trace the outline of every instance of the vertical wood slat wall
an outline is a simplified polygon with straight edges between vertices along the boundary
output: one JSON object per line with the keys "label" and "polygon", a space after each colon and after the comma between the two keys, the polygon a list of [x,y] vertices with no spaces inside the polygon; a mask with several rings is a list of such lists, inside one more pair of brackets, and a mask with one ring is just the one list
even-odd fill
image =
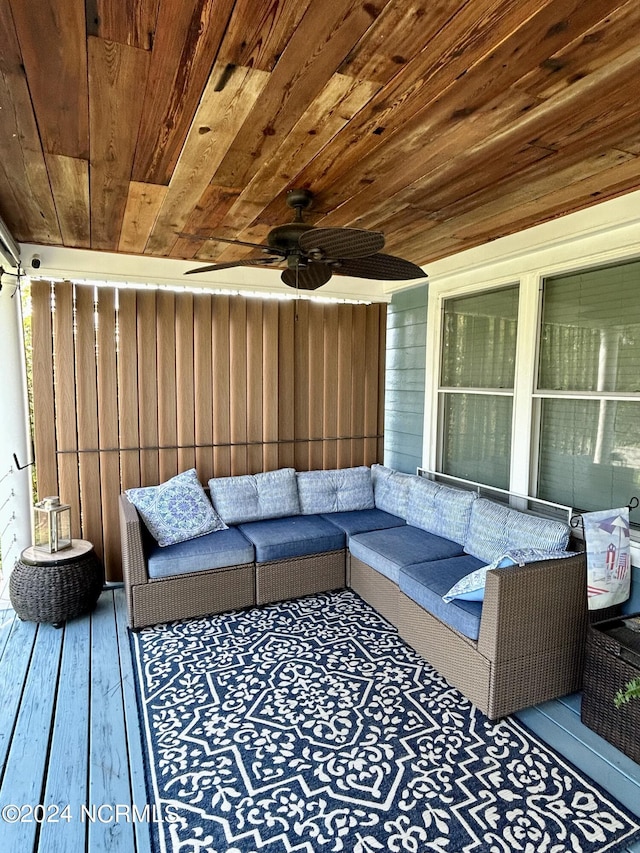
{"label": "vertical wood slat wall", "polygon": [[104,562],[107,580],[121,579],[117,498],[122,489],[156,484],[194,466],[203,485],[211,476],[229,476],[293,466],[300,470],[368,465],[382,460],[383,445],[386,306],[273,300],[148,289],[121,289],[39,281],[32,284],[34,432],[39,497],[56,493],[72,507],[73,535],[90,540]]}

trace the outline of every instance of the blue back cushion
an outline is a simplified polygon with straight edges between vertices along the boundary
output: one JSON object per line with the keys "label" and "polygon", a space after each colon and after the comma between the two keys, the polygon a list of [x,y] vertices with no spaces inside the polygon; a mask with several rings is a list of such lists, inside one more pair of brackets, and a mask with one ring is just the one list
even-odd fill
{"label": "blue back cushion", "polygon": [[415,477],[410,486],[407,513],[407,523],[463,545],[467,538],[472,506],[477,499],[477,493],[453,488],[436,483],[423,477]]}
{"label": "blue back cushion", "polygon": [[396,471],[383,465],[375,464],[370,467],[374,492],[375,507],[406,520],[407,505],[410,483],[417,477],[408,474]]}
{"label": "blue back cushion", "polygon": [[550,551],[561,551],[567,548],[570,531],[568,525],[558,521],[539,518],[481,498],[476,501],[472,508],[469,532],[465,545],[466,552],[487,563],[491,563],[513,548],[533,548]]}
{"label": "blue back cushion", "polygon": [[366,465],[357,467],[333,470],[319,470],[300,472],[296,474],[301,513],[305,515],[371,509],[375,507],[370,469]]}
{"label": "blue back cushion", "polygon": [[211,499],[215,508],[227,525],[295,515],[299,514],[300,508],[294,468],[285,468],[278,470],[250,475],[216,478],[209,480]]}

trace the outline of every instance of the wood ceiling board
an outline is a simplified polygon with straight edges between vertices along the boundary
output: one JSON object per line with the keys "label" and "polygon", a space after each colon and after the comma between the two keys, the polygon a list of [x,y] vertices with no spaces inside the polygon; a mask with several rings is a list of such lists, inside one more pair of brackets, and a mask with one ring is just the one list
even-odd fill
{"label": "wood ceiling board", "polygon": [[89,56],[90,128],[91,138],[90,177],[92,249],[117,250],[128,196],[129,184],[142,105],[138,94],[148,76],[149,56],[147,51],[93,37],[88,40]]}
{"label": "wood ceiling board", "polygon": [[220,67],[216,63],[174,172],[166,195],[148,243],[147,249],[151,254],[168,255],[176,241],[178,232],[183,231],[190,214],[205,192],[215,171],[269,79],[269,72],[237,67],[227,84],[222,91],[215,91]]}
{"label": "wood ceiling board", "polygon": [[150,51],[153,43],[160,0],[103,0],[85,0],[87,19],[87,34]]}
{"label": "wood ceiling board", "polygon": [[439,0],[429,3],[421,0],[403,3],[395,2],[387,5],[375,22],[345,59],[339,70],[343,73],[361,80],[376,82],[382,85],[387,84],[404,66],[425,49],[439,31],[465,4],[455,0]]}
{"label": "wood ceiling board", "polygon": [[35,2],[10,0],[22,58],[36,115],[43,148],[46,152],[84,159],[88,157],[89,145],[86,34],[84,4],[67,0],[39,0]]}
{"label": "wood ceiling board", "polygon": [[[387,215],[393,222],[394,229],[406,230],[409,220],[416,223],[425,218],[448,218],[474,208],[482,198],[481,191],[490,197],[501,195],[504,183],[514,176],[519,183],[527,183],[541,174],[545,175],[578,163],[591,153],[599,154],[620,147],[622,139],[622,149],[634,153],[633,143],[638,130],[637,109],[629,99],[620,77],[612,67],[602,71],[603,83],[606,87],[604,98],[594,98],[587,83],[577,108],[565,98],[565,105],[571,106],[570,112],[561,114],[562,104],[549,105],[550,114],[544,122],[552,133],[559,127],[563,128],[564,140],[545,143],[544,134],[536,139],[534,144],[529,143],[531,127],[513,127],[509,144],[503,139],[489,139],[478,148],[464,151],[443,164],[431,174],[393,196]],[[379,215],[376,219],[370,215],[358,221],[359,226],[385,230]],[[640,65],[635,72],[633,54],[621,74],[632,79],[640,72]],[[455,214],[450,206],[457,203]]]}
{"label": "wood ceiling board", "polygon": [[539,98],[547,99],[558,94],[579,80],[609,64],[637,40],[640,32],[640,4],[635,0],[628,0],[570,43],[546,59],[515,84]]}
{"label": "wood ceiling board", "polygon": [[[562,0],[544,15],[540,12],[532,17],[461,77],[438,94],[399,131],[385,141],[385,145],[362,158],[358,165],[352,163],[348,174],[338,181],[337,176],[323,175],[323,181],[331,179],[350,199],[345,205],[329,214],[323,225],[347,224],[385,198],[389,198],[404,185],[414,182],[432,169],[434,148],[442,145],[442,133],[460,134],[467,146],[477,144],[496,130],[500,122],[499,116],[492,114],[497,104],[514,99],[515,91],[510,88],[525,71],[542,61],[549,50],[554,50],[601,18],[606,0],[583,4],[578,0]],[[503,126],[508,128],[518,116],[507,109],[502,114]],[[571,32],[563,17],[571,13]],[[526,100],[521,108],[524,113],[528,112]],[[491,109],[483,113],[478,119],[482,107]],[[400,171],[397,165],[400,161],[404,165]]]}
{"label": "wood ceiling board", "polygon": [[309,7],[311,0],[265,0],[257,4],[255,0],[237,0],[217,58],[220,63],[244,66],[266,71],[272,71],[284,50],[289,40]]}
{"label": "wood ceiling board", "polygon": [[[216,232],[227,213],[234,203],[241,191],[224,188],[209,184],[191,213],[184,227],[185,233],[212,235]],[[183,258],[192,258],[198,256],[205,245],[206,241],[182,238],[178,238],[172,248],[172,256]]]}
{"label": "wood ceiling board", "polygon": [[90,248],[89,164],[87,160],[52,154],[45,154],[45,160],[61,233],[62,242],[66,247]]}
{"label": "wood ceiling board", "polygon": [[118,251],[139,254],[144,253],[145,247],[167,192],[167,187],[162,185],[141,183],[132,180],[128,186],[128,193],[120,235],[118,247]]}
{"label": "wood ceiling board", "polygon": [[0,211],[11,229],[16,240],[58,244],[62,241],[42,149],[10,9],[5,1],[0,6],[0,31],[3,35],[3,47],[0,53],[0,114],[2,118],[0,137]]}
{"label": "wood ceiling board", "polygon": [[[499,0],[474,0],[473,4],[465,4],[457,15],[446,23],[420,54],[404,66],[388,85],[383,88],[337,138],[334,145],[324,151],[300,177],[303,183],[313,182],[314,189],[323,197],[326,213],[334,210],[348,195],[361,189],[360,180],[364,184],[375,180],[376,170],[374,165],[369,176],[359,176],[363,161],[374,160],[377,150],[383,150],[417,118],[420,128],[425,124],[422,114],[428,114],[442,102],[444,94],[467,74],[468,70],[492,53],[517,25],[527,20],[540,4],[537,0],[503,2]],[[466,85],[459,85],[455,90],[461,103],[448,106],[448,98],[444,96],[444,118],[449,119],[448,111],[466,110]],[[490,79],[496,71],[494,62],[487,75]],[[351,184],[345,186],[346,175],[351,178]],[[425,147],[420,140],[420,151]]]}
{"label": "wood ceiling board", "polygon": [[132,178],[140,182],[168,184],[170,180],[207,82],[233,7],[233,0],[164,0],[160,7],[153,47]]}
{"label": "wood ceiling board", "polygon": [[[240,194],[228,213],[218,224],[220,235],[236,233],[241,240],[254,240],[246,227],[263,215],[271,202],[296,183],[296,177],[302,163],[311,159],[331,141],[339,131],[369,100],[378,87],[375,83],[362,82],[341,74],[334,74],[322,91],[314,100],[271,157],[266,161]],[[294,211],[283,206],[281,198],[274,224],[290,221]],[[311,221],[314,216],[314,207],[305,216],[305,221]]]}
{"label": "wood ceiling board", "polygon": [[215,175],[214,183],[225,186],[245,186],[259,169],[261,162],[271,156],[305,111],[312,100],[321,92],[344,58],[389,0],[376,0],[361,6],[349,0],[333,0],[332,4],[312,3],[286,47],[259,99],[248,116],[238,135],[238,140],[227,154]]}
{"label": "wood ceiling board", "polygon": [[596,202],[610,198],[640,186],[640,159],[617,152],[619,156],[609,155],[592,158],[589,162],[547,176],[536,181],[521,185],[482,205],[478,205],[470,212],[444,221],[400,243],[398,248],[402,251],[418,250],[418,246],[422,246],[422,253],[429,256],[422,261],[426,264],[462,246],[472,247],[588,206]]}

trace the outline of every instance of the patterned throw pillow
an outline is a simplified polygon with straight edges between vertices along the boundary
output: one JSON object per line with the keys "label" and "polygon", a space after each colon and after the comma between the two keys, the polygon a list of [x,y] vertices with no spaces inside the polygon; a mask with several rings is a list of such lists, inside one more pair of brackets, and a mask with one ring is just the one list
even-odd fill
{"label": "patterned throw pillow", "polygon": [[159,545],[163,547],[185,541],[217,531],[227,529],[226,525],[214,510],[199,481],[195,469],[190,469],[158,486],[127,489],[126,494],[131,503],[136,507],[146,526]]}
{"label": "patterned throw pillow", "polygon": [[522,565],[533,562],[575,556],[575,553],[562,550],[548,551],[532,548],[524,548],[520,549],[512,549],[486,566],[482,566],[462,578],[441,598],[448,603],[455,599],[471,601],[483,601],[486,581],[486,575],[489,570],[515,565]]}

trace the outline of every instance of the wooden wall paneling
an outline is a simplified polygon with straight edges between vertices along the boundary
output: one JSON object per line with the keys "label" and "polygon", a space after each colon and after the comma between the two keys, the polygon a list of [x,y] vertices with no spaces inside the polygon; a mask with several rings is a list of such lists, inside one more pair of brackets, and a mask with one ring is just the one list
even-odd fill
{"label": "wooden wall paneling", "polygon": [[279,409],[279,303],[275,300],[265,300],[263,307],[263,333],[262,337],[263,349],[263,370],[262,405],[263,417],[262,421],[263,453],[263,470],[267,471],[277,469],[279,465],[278,441],[279,435],[278,413]]}
{"label": "wooden wall paneling", "polygon": [[159,484],[158,431],[158,398],[156,352],[157,331],[156,326],[156,293],[151,290],[140,290],[137,294],[137,337],[139,428],[141,486]]}
{"label": "wooden wall paneling", "polygon": [[295,445],[292,440],[296,437],[295,428],[295,354],[294,333],[295,319],[297,304],[294,300],[280,302],[279,321],[278,382],[279,396],[278,433],[280,442],[278,450],[279,462],[278,467],[295,467]]}
{"label": "wooden wall paneling", "polygon": [[382,463],[384,458],[384,432],[385,410],[385,384],[386,378],[385,374],[386,362],[385,356],[386,350],[387,314],[387,309],[386,304],[381,304],[379,308],[379,350],[380,356],[378,360],[378,433],[379,436],[377,450],[378,461]]}
{"label": "wooden wall paneling", "polygon": [[229,445],[231,438],[230,410],[231,402],[230,345],[230,297],[216,294],[212,301],[212,356],[214,455],[214,477],[229,476],[231,472],[231,451]]}
{"label": "wooden wall paneling", "polygon": [[263,451],[263,418],[264,412],[263,405],[264,381],[263,358],[263,299],[252,298],[247,300],[247,440],[249,444],[247,450],[247,458],[248,472],[256,473],[264,470]]}
{"label": "wooden wall paneling", "polygon": [[74,300],[73,285],[69,282],[61,282],[54,286],[55,309],[53,322],[54,356],[54,375],[57,451],[58,477],[61,501],[71,506],[72,535],[77,538],[81,530],[80,495],[78,476],[76,379],[74,344]]}
{"label": "wooden wall paneling", "polygon": [[294,467],[298,470],[304,471],[309,469],[309,388],[310,382],[309,365],[310,361],[309,352],[309,302],[305,299],[298,299],[295,304],[294,341],[294,423],[296,442],[294,452]]}
{"label": "wooden wall paneling", "polygon": [[176,293],[160,289],[156,296],[156,330],[157,404],[159,479],[163,482],[178,474],[177,390],[176,315]]}
{"label": "wooden wall paneling", "polygon": [[334,304],[325,304],[323,308],[324,320],[323,326],[324,330],[323,377],[322,391],[323,397],[323,432],[325,439],[322,446],[323,452],[322,465],[323,469],[335,469],[337,465],[338,405],[338,324],[339,306]]}
{"label": "wooden wall paneling", "polygon": [[78,248],[90,248],[89,160],[55,154],[44,154],[63,243],[66,246]]}
{"label": "wooden wall paneling", "polygon": [[75,346],[78,446],[78,461],[82,528],[81,537],[92,542],[98,558],[103,559],[103,541],[102,508],[96,492],[96,484],[100,482],[100,468],[98,418],[95,304],[95,287],[88,285],[76,285],[76,329]]}
{"label": "wooden wall paneling", "polygon": [[176,374],[177,408],[178,470],[185,471],[195,467],[196,460],[195,445],[195,400],[194,377],[194,318],[193,293],[177,294],[176,303]]}
{"label": "wooden wall paneling", "polygon": [[364,432],[365,436],[362,463],[369,466],[374,463],[383,461],[378,457],[378,441],[374,436],[378,435],[378,412],[379,398],[382,394],[379,379],[379,360],[381,356],[384,364],[384,351],[380,351],[380,303],[374,303],[367,307],[366,318],[365,349],[364,398]]}
{"label": "wooden wall paneling", "polygon": [[47,281],[33,281],[31,285],[32,317],[34,433],[34,441],[38,497],[41,499],[46,496],[59,494],[56,447],[53,359],[53,338],[51,300],[51,283]]}
{"label": "wooden wall paneling", "polygon": [[121,490],[119,452],[117,372],[116,359],[116,321],[115,288],[99,288],[97,337],[98,347],[98,411],[100,446],[100,479],[103,527],[105,576],[108,581],[117,581],[122,579],[118,498]]}
{"label": "wooden wall paneling", "polygon": [[354,437],[351,443],[351,466],[363,465],[364,451],[365,418],[366,355],[367,305],[353,305],[352,345],[352,380],[351,403],[351,433]]}
{"label": "wooden wall paneling", "polygon": [[140,454],[139,447],[141,443],[139,424],[137,331],[137,290],[119,289],[117,293],[118,301],[118,345],[117,360],[119,401],[118,406],[121,482],[123,490],[140,486]]}
{"label": "wooden wall paneling", "polygon": [[214,390],[212,352],[213,343],[212,332],[212,296],[205,293],[194,294],[193,303],[194,327],[194,393],[195,451],[195,466],[201,481],[204,485],[214,474],[213,427],[213,394]]}
{"label": "wooden wall paneling", "polygon": [[248,473],[247,439],[247,302],[244,297],[231,298],[229,318],[230,380],[230,430],[231,452],[231,473],[240,475]]}
{"label": "wooden wall paneling", "polygon": [[308,302],[308,413],[309,435],[310,440],[308,452],[309,467],[311,470],[323,468],[324,420],[324,357],[325,341],[324,318],[324,307],[321,303],[313,302]]}
{"label": "wooden wall paneling", "polygon": [[88,43],[90,111],[90,183],[92,249],[117,250],[128,196],[128,190],[143,102],[140,93],[145,88],[149,63],[148,51],[89,36]]}
{"label": "wooden wall paneling", "polygon": [[337,433],[338,437],[337,450],[337,468],[344,468],[351,466],[351,422],[352,408],[351,404],[352,384],[352,337],[353,325],[352,320],[353,306],[349,304],[343,304],[339,306],[338,321],[338,374],[337,397]]}

